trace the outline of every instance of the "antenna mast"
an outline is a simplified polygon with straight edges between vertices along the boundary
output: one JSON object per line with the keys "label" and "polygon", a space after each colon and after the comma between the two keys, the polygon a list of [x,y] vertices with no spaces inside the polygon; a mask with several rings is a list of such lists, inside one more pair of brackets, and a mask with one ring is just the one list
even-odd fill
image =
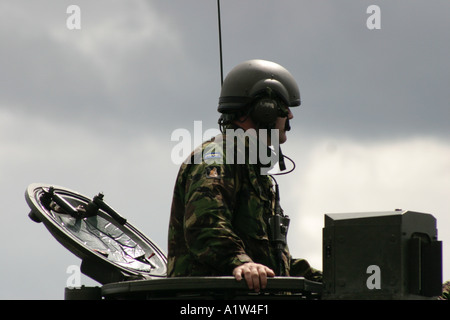
{"label": "antenna mast", "polygon": [[219,43],[220,61],[221,81],[221,87],[223,84],[223,67],[222,48],[222,42],[221,27],[221,23],[220,4],[220,0],[217,0],[218,16],[218,23],[219,39]]}

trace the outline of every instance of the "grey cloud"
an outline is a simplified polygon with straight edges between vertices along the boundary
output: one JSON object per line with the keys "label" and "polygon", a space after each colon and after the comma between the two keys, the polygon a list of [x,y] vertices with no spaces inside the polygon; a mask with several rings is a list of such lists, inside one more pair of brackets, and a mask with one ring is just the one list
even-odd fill
{"label": "grey cloud", "polygon": [[[43,112],[49,117],[71,117],[97,126],[99,118],[107,119],[125,132],[130,127],[157,132],[167,130],[167,123],[172,123],[172,129],[197,120],[205,120],[214,126],[217,118],[216,108],[220,86],[216,3],[209,1],[184,2],[136,1],[127,6],[118,2],[81,2],[83,22],[81,31],[68,31],[64,26],[65,13],[52,10],[51,14],[43,7],[35,6],[33,14],[48,19],[46,23],[36,25],[35,20],[22,19],[18,37],[3,29],[1,39],[8,44],[2,51],[3,84],[6,90],[1,98],[3,103],[31,112]],[[303,109],[296,119],[299,125],[320,134],[362,135],[384,138],[394,135],[428,134],[449,137],[444,120],[449,118],[449,93],[446,87],[450,79],[448,56],[450,45],[445,41],[448,24],[445,14],[448,4],[426,4],[422,2],[380,2],[382,30],[368,30],[365,24],[368,16],[365,11],[368,5],[349,2],[320,2],[266,1],[263,6],[254,1],[238,2],[222,2],[222,19],[225,75],[236,63],[251,58],[262,58],[274,60],[286,66],[298,80],[303,98]],[[15,20],[2,22],[14,30]],[[54,37],[55,32],[63,41]]]}

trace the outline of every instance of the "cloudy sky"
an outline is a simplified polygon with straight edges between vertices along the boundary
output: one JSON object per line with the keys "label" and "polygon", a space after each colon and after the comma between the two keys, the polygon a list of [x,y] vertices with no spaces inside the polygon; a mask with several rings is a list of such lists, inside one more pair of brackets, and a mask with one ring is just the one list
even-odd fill
{"label": "cloudy sky", "polygon": [[[29,184],[39,182],[63,186],[89,196],[104,192],[105,200],[165,251],[171,197],[178,166],[170,156],[176,142],[170,140],[173,131],[182,127],[191,132],[194,145],[194,121],[202,121],[202,131],[217,127],[217,103],[220,90],[220,71],[216,0],[97,0],[93,1],[39,0],[1,0],[0,5],[0,188],[3,250],[0,299],[62,299],[69,274],[65,270],[81,261],[54,240],[42,224],[36,224],[29,219],[24,193]],[[449,280],[450,206],[450,40],[450,2],[438,0],[359,1],[337,0],[221,0],[224,73],[243,60],[255,58],[271,60],[284,65],[299,82],[303,106],[294,110],[292,129],[282,150],[297,164],[295,172],[279,177],[283,210],[291,217],[289,243],[293,256],[307,258],[315,266],[321,269],[321,247],[324,213],[389,211],[399,208],[433,214],[436,218],[444,255],[443,278]],[[67,7],[77,4],[81,10],[80,29],[69,29]],[[372,17],[366,9],[372,5],[380,6],[380,29],[369,29],[366,21]],[[83,275],[83,285],[97,284]]]}

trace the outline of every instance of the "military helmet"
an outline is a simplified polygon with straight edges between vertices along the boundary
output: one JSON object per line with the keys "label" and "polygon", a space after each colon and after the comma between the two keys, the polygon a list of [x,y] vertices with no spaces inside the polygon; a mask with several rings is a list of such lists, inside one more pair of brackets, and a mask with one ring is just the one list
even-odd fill
{"label": "military helmet", "polygon": [[248,105],[258,96],[267,91],[275,94],[288,107],[300,106],[300,94],[298,86],[294,78],[288,70],[276,63],[269,61],[257,59],[252,60],[244,61],[233,68],[224,79],[219,99],[218,111],[223,114],[228,114],[233,113]]}

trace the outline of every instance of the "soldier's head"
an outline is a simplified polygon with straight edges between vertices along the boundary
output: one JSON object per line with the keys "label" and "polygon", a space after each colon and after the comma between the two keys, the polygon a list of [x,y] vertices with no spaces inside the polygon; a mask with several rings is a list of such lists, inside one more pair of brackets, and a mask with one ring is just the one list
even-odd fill
{"label": "soldier's head", "polygon": [[245,129],[249,128],[262,129],[279,129],[280,144],[286,141],[286,131],[290,131],[289,120],[293,118],[290,107],[295,107],[300,105],[300,94],[298,86],[294,78],[285,68],[278,64],[270,61],[255,59],[243,62],[234,67],[228,74],[224,80],[219,100],[218,110],[221,114],[219,121],[221,127],[228,124],[233,123],[237,124]]}

